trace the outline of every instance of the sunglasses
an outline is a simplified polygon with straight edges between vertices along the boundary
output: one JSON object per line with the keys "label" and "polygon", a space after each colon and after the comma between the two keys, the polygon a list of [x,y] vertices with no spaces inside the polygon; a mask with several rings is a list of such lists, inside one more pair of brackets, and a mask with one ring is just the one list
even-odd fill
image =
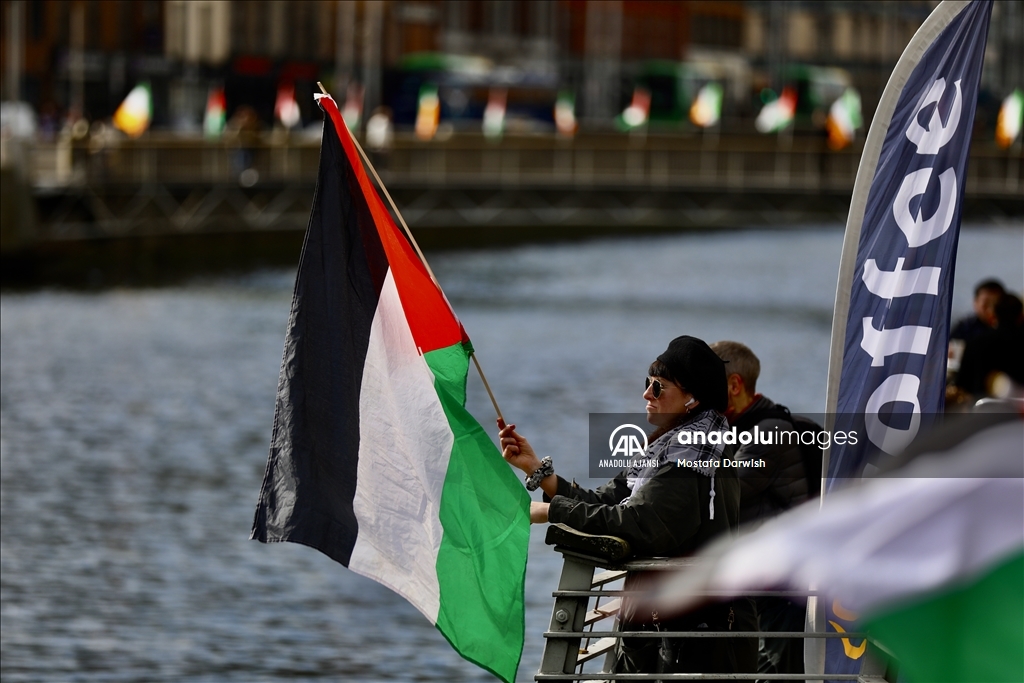
{"label": "sunglasses", "polygon": [[660,397],[664,389],[667,385],[667,383],[663,382],[659,379],[653,379],[650,377],[645,377],[645,391],[649,388],[651,388],[654,399],[660,398]]}

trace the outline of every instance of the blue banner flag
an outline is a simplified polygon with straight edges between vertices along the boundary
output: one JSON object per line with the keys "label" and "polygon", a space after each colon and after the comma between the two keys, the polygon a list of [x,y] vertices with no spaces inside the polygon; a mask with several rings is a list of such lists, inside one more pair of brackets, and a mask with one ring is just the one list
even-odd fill
{"label": "blue banner flag", "polygon": [[[969,150],[992,4],[991,0],[945,1],[936,8],[914,36],[895,67],[872,121],[859,167],[846,228],[834,314],[827,397],[827,412],[837,423],[825,428],[855,430],[867,438],[833,447],[825,454],[823,490],[824,494],[901,452],[928,422],[943,411],[952,289]],[[857,673],[865,648],[859,639],[830,640],[823,653],[808,641],[807,672]],[[815,630],[849,631],[857,616],[837,605],[819,605],[815,613]]]}
{"label": "blue banner flag", "polygon": [[969,149],[992,2],[988,0],[941,3],[911,41],[893,73],[874,116],[860,164],[847,223],[834,316],[829,376],[827,413],[855,419],[859,424],[848,426],[867,436],[853,445],[834,446],[828,455],[825,490],[833,489],[843,478],[860,476],[871,457],[899,454],[923,427],[922,421],[943,411],[951,296]]}

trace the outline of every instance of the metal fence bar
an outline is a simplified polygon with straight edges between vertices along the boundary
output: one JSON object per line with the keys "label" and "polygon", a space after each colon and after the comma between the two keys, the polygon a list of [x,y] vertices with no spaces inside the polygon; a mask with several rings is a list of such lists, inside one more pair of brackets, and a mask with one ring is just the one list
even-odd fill
{"label": "metal fence bar", "polygon": [[[538,681],[754,681],[820,681],[823,674],[765,674],[754,672],[730,673],[650,673],[636,674],[614,673],[618,641],[622,638],[691,639],[723,638],[840,639],[867,639],[867,634],[861,632],[741,631],[620,631],[616,619],[611,630],[595,630],[594,624],[614,615],[600,615],[599,608],[602,598],[647,595],[642,591],[600,589],[601,585],[624,577],[627,571],[648,571],[659,568],[679,570],[693,564],[693,558],[666,558],[641,559],[615,564],[557,546],[563,557],[563,570],[558,589],[551,593],[555,601],[550,629],[542,634],[545,641],[540,669],[534,679]],[[828,674],[827,679],[834,681],[857,681],[861,683],[887,683],[884,664],[867,652],[859,674]],[[797,596],[816,595],[818,591],[749,591],[748,596]],[[605,655],[603,672],[585,672],[584,664]],[[723,592],[701,591],[701,595],[729,596]],[[594,609],[587,612],[593,598]],[[598,568],[608,571],[595,574]]]}
{"label": "metal fence bar", "polygon": [[[610,590],[557,590],[552,592],[552,597],[613,597],[649,595],[649,593],[642,591]],[[765,590],[761,591],[744,591],[743,597],[801,597],[816,596],[821,593],[817,591],[800,591],[784,590],[776,591]],[[689,594],[711,597],[735,597],[735,593],[723,591],[696,591]]]}
{"label": "metal fence bar", "polygon": [[[748,681],[754,679],[772,681],[800,680],[805,681],[819,681],[824,677],[820,674],[768,674],[752,672],[748,673],[649,673],[635,674],[600,672],[580,673],[568,674],[535,674],[535,681],[575,681],[579,680],[596,681],[717,681]],[[873,676],[865,676],[861,674],[828,674],[827,679],[831,681],[860,681],[864,683],[877,681],[880,683],[883,679]]]}
{"label": "metal fence bar", "polygon": [[787,632],[743,631],[606,631],[552,632],[543,633],[543,638],[570,638],[574,637],[601,638],[615,637],[644,638],[742,638],[759,637],[782,638],[833,638],[837,639],[848,638],[862,639],[867,637],[866,633],[850,632]]}
{"label": "metal fence bar", "polygon": [[[582,138],[572,141],[509,137],[497,144],[470,136],[428,144],[399,137],[389,152],[383,174],[389,185],[429,184],[477,186],[496,183],[522,186],[592,187],[596,186],[761,189],[779,189],[812,193],[819,190],[846,191],[852,188],[858,150],[830,151],[817,138],[768,140],[746,136],[723,140],[710,147],[698,138],[659,136],[625,140],[615,136]],[[39,142],[26,146],[30,180],[34,186],[69,187],[80,184],[156,182],[175,183],[219,183],[236,179],[245,170],[256,171],[248,176],[280,182],[315,182],[318,140],[266,136],[213,142],[165,137],[96,145],[90,142]],[[1023,193],[1020,156],[978,144],[972,152],[971,177],[966,187],[968,195],[1015,197]]]}

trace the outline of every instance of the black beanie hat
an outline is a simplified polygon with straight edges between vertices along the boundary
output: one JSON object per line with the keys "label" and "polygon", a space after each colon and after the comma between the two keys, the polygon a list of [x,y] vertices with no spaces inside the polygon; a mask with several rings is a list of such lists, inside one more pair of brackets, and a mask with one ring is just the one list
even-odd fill
{"label": "black beanie hat", "polygon": [[697,338],[685,335],[673,339],[664,353],[658,356],[657,360],[664,364],[674,379],[699,401],[702,407],[714,409],[722,413],[728,408],[727,384],[725,364],[719,356],[703,341]]}

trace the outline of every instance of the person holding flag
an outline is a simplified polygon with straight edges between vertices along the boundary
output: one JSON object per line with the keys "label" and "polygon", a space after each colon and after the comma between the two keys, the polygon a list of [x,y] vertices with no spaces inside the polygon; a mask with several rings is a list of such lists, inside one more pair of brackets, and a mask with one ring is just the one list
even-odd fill
{"label": "person holding flag", "polygon": [[[739,512],[739,485],[733,470],[717,468],[715,463],[731,454],[732,447],[721,443],[682,444],[681,432],[721,432],[729,429],[723,414],[727,406],[725,364],[703,341],[690,336],[677,337],[649,367],[643,395],[648,420],[655,428],[648,441],[646,460],[657,460],[657,466],[626,468],[609,483],[591,492],[556,475],[551,458],[541,459],[515,426],[499,423],[502,454],[510,464],[526,473],[526,489],[544,491],[544,502],[531,503],[531,523],[559,522],[587,534],[616,536],[626,540],[637,554],[649,556],[678,556],[692,553],[714,538],[736,530]],[[684,639],[624,638],[618,643],[616,673],[735,673],[756,671],[756,638],[715,639],[710,645]],[[741,598],[726,605],[719,605],[675,619],[659,622],[657,614],[639,609],[627,599],[620,613],[621,630],[696,630],[701,623],[714,630],[754,630],[754,611],[749,599]],[[625,590],[638,590],[649,585],[652,577],[646,573],[631,573],[626,580]],[[693,466],[679,467],[677,461],[691,462]]]}

